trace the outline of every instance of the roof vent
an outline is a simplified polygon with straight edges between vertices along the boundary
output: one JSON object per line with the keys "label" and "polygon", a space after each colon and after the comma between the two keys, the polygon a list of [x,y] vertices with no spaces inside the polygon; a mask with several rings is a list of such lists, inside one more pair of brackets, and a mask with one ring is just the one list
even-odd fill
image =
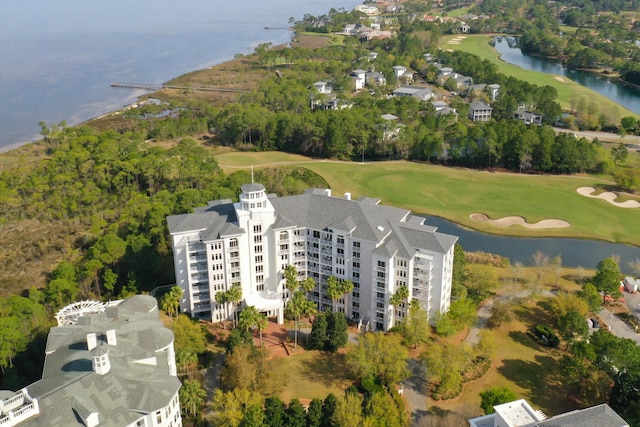
{"label": "roof vent", "polygon": [[377,226],[377,230],[382,232],[383,230],[384,232],[384,227],[381,226]]}
{"label": "roof vent", "polygon": [[331,197],[331,189],[324,189],[323,194],[328,197]]}

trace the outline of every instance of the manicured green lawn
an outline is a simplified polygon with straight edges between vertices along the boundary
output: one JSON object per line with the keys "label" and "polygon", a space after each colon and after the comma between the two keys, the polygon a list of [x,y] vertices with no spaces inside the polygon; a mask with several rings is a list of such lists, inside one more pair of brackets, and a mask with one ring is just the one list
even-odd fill
{"label": "manicured green lawn", "polygon": [[337,396],[341,396],[346,388],[353,383],[348,378],[349,374],[344,361],[344,354],[313,351],[307,351],[277,360],[278,369],[288,377],[287,384],[280,397],[287,404],[292,398],[305,399],[311,399],[315,398],[324,399],[329,393],[333,393]]}
{"label": "manicured green lawn", "polygon": [[[350,162],[304,160],[299,162],[301,156],[290,156],[281,165],[298,164],[317,172],[329,183],[334,195],[339,196],[348,191],[354,198],[365,196],[381,199],[382,203],[411,210],[417,213],[439,216],[479,230],[501,234],[525,236],[550,236],[587,238],[640,245],[640,236],[638,229],[640,209],[625,209],[614,206],[602,200],[589,198],[579,195],[575,190],[582,186],[601,187],[611,183],[589,176],[553,176],[495,173],[399,161],[361,164]],[[514,226],[505,229],[474,220],[468,216],[474,213],[484,213],[493,219],[514,215],[523,216],[530,223],[546,219],[563,219],[571,224],[570,228],[535,230]],[[227,173],[236,170],[232,165],[276,166],[275,158],[288,157],[283,153],[242,153],[242,165],[236,165],[237,152],[215,156]]]}
{"label": "manicured green lawn", "polygon": [[542,86],[547,85],[555,88],[558,93],[558,101],[563,109],[572,109],[582,101],[587,106],[593,105],[599,111],[606,114],[613,123],[618,123],[622,117],[633,116],[640,119],[640,115],[636,114],[631,111],[577,83],[564,77],[526,70],[500,60],[498,53],[488,42],[493,39],[494,35],[465,35],[466,38],[460,39],[460,44],[447,44],[454,36],[446,36],[441,39],[439,47],[444,50],[458,50],[474,54],[497,65],[501,73]]}

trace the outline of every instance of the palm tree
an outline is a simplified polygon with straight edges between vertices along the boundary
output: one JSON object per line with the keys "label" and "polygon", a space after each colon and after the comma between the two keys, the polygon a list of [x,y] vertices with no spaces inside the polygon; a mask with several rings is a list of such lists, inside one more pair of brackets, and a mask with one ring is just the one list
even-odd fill
{"label": "palm tree", "polygon": [[300,282],[300,287],[304,290],[305,294],[306,295],[316,287],[316,283],[314,279],[312,277],[308,277]]}
{"label": "palm tree", "polygon": [[305,295],[305,303],[302,307],[301,313],[306,319],[306,331],[307,329],[306,340],[308,346],[309,334],[309,317],[317,313],[317,307],[314,301],[309,300]]}
{"label": "palm tree", "polygon": [[260,347],[262,348],[263,345],[262,332],[268,326],[268,321],[266,317],[263,313],[259,312],[255,306],[248,306],[243,309],[240,314],[239,324],[240,328],[249,329],[255,324],[259,332],[260,340]]}
{"label": "palm tree", "polygon": [[228,314],[226,311],[228,300],[229,302],[227,292],[221,291],[220,291],[215,294],[215,299],[216,303],[223,307],[224,304],[225,310],[225,316],[221,320],[222,326],[223,324],[223,329],[226,329],[225,323],[227,316],[228,318]]}
{"label": "palm tree", "polygon": [[242,299],[242,289],[240,283],[234,283],[227,291],[227,296],[228,302],[232,303],[233,307],[233,323],[235,328],[236,322],[236,306]]}
{"label": "palm tree", "polygon": [[300,291],[296,291],[287,303],[286,308],[287,314],[293,317],[296,323],[294,326],[294,348],[297,348],[297,331],[298,333],[297,323],[300,317],[305,310],[306,298],[304,294]]}
{"label": "palm tree", "polygon": [[180,301],[183,293],[183,289],[178,286],[173,286],[168,293],[164,294],[160,301],[160,305],[161,309],[167,313],[171,319],[173,319],[173,315],[177,314],[179,310],[180,305]]}
{"label": "palm tree", "polygon": [[327,280],[327,293],[328,297],[332,300],[332,311],[336,312],[336,303],[342,294],[341,289],[340,283],[338,278],[334,276],[330,276]]}
{"label": "palm tree", "polygon": [[299,285],[297,279],[297,268],[293,265],[287,265],[284,270],[285,286],[288,291],[289,298],[291,298],[291,295],[298,289]]}
{"label": "palm tree", "polygon": [[[391,296],[389,302],[394,308],[394,317],[396,316],[398,307],[402,305],[405,302],[409,295],[408,289],[406,285],[400,285],[396,291],[396,293]],[[399,322],[396,322],[396,326],[397,324]]]}
{"label": "palm tree", "polygon": [[198,410],[205,402],[206,392],[199,381],[193,380],[186,380],[183,384],[179,391],[179,397],[182,408],[185,414],[194,417],[197,415]]}

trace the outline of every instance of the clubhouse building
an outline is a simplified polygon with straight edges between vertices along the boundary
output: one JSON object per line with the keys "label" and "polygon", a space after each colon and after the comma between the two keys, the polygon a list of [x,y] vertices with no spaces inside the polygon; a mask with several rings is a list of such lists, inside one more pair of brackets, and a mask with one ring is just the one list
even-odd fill
{"label": "clubhouse building", "polygon": [[[424,224],[424,218],[413,215],[407,210],[381,205],[378,199],[363,197],[353,200],[348,192],[342,197],[332,197],[330,189],[310,189],[300,195],[281,197],[266,193],[263,184],[251,183],[242,185],[238,203],[227,199],[209,202],[208,206],[196,208],[194,213],[167,217],[173,248],[176,282],[184,291],[180,309],[196,318],[217,322],[231,316],[224,306],[216,303],[215,293],[227,291],[233,284],[240,284],[242,291],[242,300],[230,307],[252,306],[283,323],[286,294],[284,271],[289,264],[295,266],[299,280],[312,277],[317,285],[308,295],[321,310],[330,310],[334,302],[327,296],[327,281],[329,277],[353,281],[354,289],[336,302],[336,308],[350,318],[373,330],[388,330],[408,314],[407,302],[415,298],[431,318],[440,312],[449,311],[454,248],[457,237],[437,232],[435,227]],[[390,299],[400,287],[407,287],[409,296],[405,302],[395,307],[390,304]]]}
{"label": "clubhouse building", "polygon": [[83,301],[64,308],[57,317],[59,325],[50,329],[45,350],[45,361],[42,379],[16,392],[0,390],[0,426],[41,427],[59,426],[112,427],[182,427],[178,392],[181,386],[176,374],[173,332],[164,327],[160,319],[156,299],[147,295],[136,295],[125,300],[104,304],[94,301]]}

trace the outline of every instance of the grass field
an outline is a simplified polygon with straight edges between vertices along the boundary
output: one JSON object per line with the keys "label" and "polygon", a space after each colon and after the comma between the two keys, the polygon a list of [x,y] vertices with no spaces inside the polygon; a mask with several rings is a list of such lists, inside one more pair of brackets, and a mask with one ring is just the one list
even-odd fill
{"label": "grass field", "polygon": [[[640,209],[622,209],[601,200],[584,197],[575,191],[584,185],[606,190],[610,182],[588,176],[552,176],[498,173],[407,162],[403,161],[361,163],[314,160],[301,156],[293,156],[283,153],[248,153],[227,153],[215,157],[226,173],[242,168],[287,165],[301,165],[322,175],[337,196],[349,191],[354,198],[365,196],[381,199],[384,204],[405,208],[418,213],[439,216],[478,230],[499,234],[523,236],[547,236],[587,238],[640,245],[640,236],[637,231]],[[469,218],[472,213],[483,213],[494,219],[513,215],[522,216],[530,223],[548,219],[561,219],[569,222],[572,226],[562,229],[531,230],[518,226],[506,228],[497,227]]]}
{"label": "grass field", "polygon": [[286,388],[280,394],[280,398],[287,403],[293,398],[304,399],[311,399],[315,398],[324,399],[329,393],[333,393],[337,396],[341,396],[346,388],[354,382],[348,378],[350,373],[346,367],[344,353],[332,353],[316,351],[306,351],[291,357],[278,359],[278,369],[288,377]]}
{"label": "grass field", "polygon": [[633,116],[640,119],[640,116],[599,94],[564,77],[526,70],[500,60],[498,52],[488,43],[495,36],[489,35],[467,35],[457,44],[447,44],[454,36],[446,36],[441,39],[439,47],[444,50],[458,50],[474,54],[497,65],[501,73],[542,86],[547,85],[555,88],[558,93],[558,101],[563,109],[570,109],[581,101],[594,106],[600,111],[606,114],[612,123],[618,123],[622,117]]}

